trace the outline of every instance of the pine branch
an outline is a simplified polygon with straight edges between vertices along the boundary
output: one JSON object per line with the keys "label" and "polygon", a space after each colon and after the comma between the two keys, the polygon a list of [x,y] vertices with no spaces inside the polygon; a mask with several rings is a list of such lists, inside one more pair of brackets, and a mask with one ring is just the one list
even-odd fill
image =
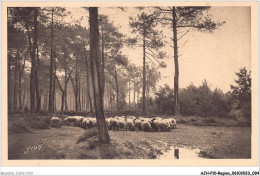
{"label": "pine branch", "polygon": [[181,39],[183,37],[189,32],[191,28],[188,30],[179,38],[178,39],[177,41]]}

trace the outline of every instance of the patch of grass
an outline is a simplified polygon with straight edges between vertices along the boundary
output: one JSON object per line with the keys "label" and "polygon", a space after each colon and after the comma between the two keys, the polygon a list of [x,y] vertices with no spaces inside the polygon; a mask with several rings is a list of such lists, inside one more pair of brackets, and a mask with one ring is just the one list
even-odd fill
{"label": "patch of grass", "polygon": [[87,154],[85,153],[81,153],[78,157],[77,159],[98,159],[96,155]]}
{"label": "patch of grass", "polygon": [[94,136],[97,136],[98,135],[98,131],[97,128],[92,128],[88,130],[83,134],[83,135],[79,137],[76,143],[77,144],[79,144],[81,142],[87,141],[88,139]]}
{"label": "patch of grass", "polygon": [[34,129],[50,129],[49,125],[46,121],[42,120],[38,121],[36,121],[30,122],[30,127]]}
{"label": "patch of grass", "polygon": [[12,134],[21,134],[28,133],[32,133],[27,126],[27,125],[21,122],[19,124],[18,122],[13,124],[12,124],[10,128],[9,129],[9,133]]}
{"label": "patch of grass", "polygon": [[188,121],[183,119],[179,119],[175,121],[178,123],[176,124],[184,124],[188,123]]}
{"label": "patch of grass", "polygon": [[66,157],[67,156],[63,153],[60,153],[56,154],[55,158],[58,159],[65,159]]}
{"label": "patch of grass", "polygon": [[216,119],[212,117],[207,117],[209,118],[206,118],[202,120],[204,123],[209,123],[207,124],[211,123],[212,124],[213,123],[217,123],[217,120]]}
{"label": "patch of grass", "polygon": [[132,150],[135,148],[132,142],[128,141],[124,143],[124,146]]}

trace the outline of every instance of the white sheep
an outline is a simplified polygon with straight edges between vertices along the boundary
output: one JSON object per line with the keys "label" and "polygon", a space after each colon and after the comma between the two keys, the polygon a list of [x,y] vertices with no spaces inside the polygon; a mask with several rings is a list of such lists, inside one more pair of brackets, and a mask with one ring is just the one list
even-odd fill
{"label": "white sheep", "polygon": [[119,121],[117,119],[113,118],[111,118],[110,123],[111,125],[111,129],[116,130],[120,129],[119,128],[119,125],[117,121]]}
{"label": "white sheep", "polygon": [[129,117],[126,121],[126,123],[127,129],[132,131],[135,130],[135,121],[133,119],[129,119]]}
{"label": "white sheep", "polygon": [[123,120],[119,119],[121,120],[116,120],[119,127],[119,129],[126,129],[127,128],[126,123],[126,122],[127,121]]}
{"label": "white sheep", "polygon": [[64,119],[65,124],[73,126],[81,126],[82,120],[85,118],[82,116],[68,116],[68,117]]}
{"label": "white sheep", "polygon": [[54,127],[61,127],[61,118],[56,117],[52,117],[51,120],[51,126]]}
{"label": "white sheep", "polygon": [[90,128],[92,127],[96,127],[96,122],[97,124],[96,119],[97,118],[90,118],[89,124]]}
{"label": "white sheep", "polygon": [[139,129],[137,130],[142,130],[142,120],[138,119],[136,119],[135,122],[135,128]]}
{"label": "white sheep", "polygon": [[107,118],[105,119],[106,123],[107,129],[111,129],[111,118]]}
{"label": "white sheep", "polygon": [[142,129],[145,131],[151,131],[152,129],[152,127],[149,121],[146,120],[142,122],[141,125]]}
{"label": "white sheep", "polygon": [[82,121],[82,127],[85,129],[89,128],[89,125],[90,119],[88,116],[86,119],[85,117]]}
{"label": "white sheep", "polygon": [[160,129],[162,131],[169,131],[170,130],[170,126],[169,122],[168,122],[164,120],[154,120],[154,123],[156,127],[156,131],[158,131]]}
{"label": "white sheep", "polygon": [[51,120],[52,123],[60,123],[61,122],[61,118],[56,117],[52,117]]}

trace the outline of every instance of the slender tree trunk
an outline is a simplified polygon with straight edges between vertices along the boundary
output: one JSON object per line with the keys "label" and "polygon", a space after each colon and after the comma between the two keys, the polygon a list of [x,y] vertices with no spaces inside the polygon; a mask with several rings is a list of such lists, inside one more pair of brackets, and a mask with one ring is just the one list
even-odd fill
{"label": "slender tree trunk", "polygon": [[11,62],[10,61],[12,57],[9,55],[8,56],[8,61],[7,59],[8,65],[8,110],[9,112],[12,111],[12,101],[11,98],[12,100],[11,91]]}
{"label": "slender tree trunk", "polygon": [[91,86],[89,78],[90,78],[89,64],[89,60],[87,56],[86,50],[84,47],[85,61],[86,65],[86,69],[87,85],[87,93],[89,105],[90,110],[91,114],[93,114],[92,99],[91,100],[90,86]]}
{"label": "slender tree trunk", "polygon": [[[53,112],[57,111],[56,110],[56,80],[57,79],[53,78],[53,88],[52,93],[53,99],[52,97],[53,101]],[[56,61],[54,56],[53,59],[53,63],[54,69],[53,74],[56,75]]]}
{"label": "slender tree trunk", "polygon": [[67,57],[66,57],[67,55],[65,49],[64,52],[64,69],[65,73],[64,82],[64,99],[65,111],[68,111],[67,95],[67,91],[68,81],[69,77],[68,79],[67,63],[67,59],[66,61]]}
{"label": "slender tree trunk", "polygon": [[78,61],[76,57],[76,66],[75,81],[74,91],[75,99],[75,106],[77,112],[78,110]]}
{"label": "slender tree trunk", "polygon": [[13,111],[16,111],[17,109],[17,78],[18,68],[17,68],[18,66],[19,52],[18,48],[17,51],[15,59],[15,66],[14,71],[15,69],[14,76],[14,87],[13,102]]}
{"label": "slender tree trunk", "polygon": [[112,96],[111,93],[112,95],[111,90],[111,82],[109,85],[109,111],[111,111],[112,110],[111,105],[112,107],[111,102],[112,97],[110,96]]}
{"label": "slender tree trunk", "polygon": [[79,111],[83,110],[81,108],[81,87],[80,80],[80,76],[77,78],[79,78],[78,85],[78,101]]}
{"label": "slender tree trunk", "polygon": [[30,114],[36,113],[35,112],[35,99],[36,87],[35,83],[36,75],[35,77],[36,63],[36,54],[37,44],[38,36],[37,31],[38,23],[37,19],[38,15],[38,9],[36,6],[33,11],[34,13],[34,27],[33,44],[33,48],[31,54],[31,67],[30,84]]}
{"label": "slender tree trunk", "polygon": [[21,97],[22,99],[21,94],[21,88],[22,90],[21,85],[21,70],[20,57],[18,57],[18,65],[17,63],[18,69],[18,94],[19,106],[19,110],[22,110],[22,100]]}
{"label": "slender tree trunk", "polygon": [[129,110],[131,110],[131,106],[130,97],[131,88],[130,90],[130,80],[129,82]]}
{"label": "slender tree trunk", "polygon": [[38,77],[39,65],[40,65],[39,60],[38,44],[37,43],[36,53],[36,57],[37,61],[35,73],[35,78],[36,94],[36,112],[39,112],[41,108],[41,98],[40,94],[39,81]]}
{"label": "slender tree trunk", "polygon": [[139,82],[138,83],[139,80],[137,76],[137,81],[138,85],[137,90],[137,103],[138,105],[140,91]]}
{"label": "slender tree trunk", "polygon": [[98,8],[96,7],[91,7],[89,8],[90,28],[90,56],[91,68],[93,83],[93,89],[96,114],[97,121],[99,134],[99,139],[100,143],[109,143],[110,141],[109,135],[108,132],[106,125],[103,108],[102,86],[102,85],[100,77],[101,73],[100,72],[101,68],[100,67],[101,64],[99,56],[99,37],[98,16]]}
{"label": "slender tree trunk", "polygon": [[103,94],[101,94],[103,101],[104,99],[105,83],[104,74],[105,67],[105,63],[104,59],[105,61],[104,57],[105,59],[104,42],[104,36],[103,27],[101,27],[102,41],[101,43],[102,45],[101,49],[102,53],[101,69],[101,85],[102,83],[101,88],[101,93]]}
{"label": "slender tree trunk", "polygon": [[65,94],[63,91],[61,97],[62,98],[61,105],[61,111],[62,113],[64,109],[62,108],[64,108],[64,104]]}
{"label": "slender tree trunk", "polygon": [[[146,35],[145,26],[143,28],[144,33],[143,31],[143,90],[142,94],[143,98],[142,96],[143,100],[143,113],[146,114],[146,96],[145,92],[146,88],[146,50],[145,52],[146,47],[146,43],[145,39]],[[145,25],[145,22],[144,23]]]}
{"label": "slender tree trunk", "polygon": [[48,109],[50,114],[52,114],[54,112],[53,107],[53,66],[54,68],[53,63],[53,15],[54,11],[52,9],[51,20],[51,48],[50,63],[50,78],[49,82],[50,80],[49,89],[49,107]]}
{"label": "slender tree trunk", "polygon": [[25,100],[26,92],[25,87],[25,83],[24,82],[23,91],[23,95],[22,106],[23,108]]}
{"label": "slender tree trunk", "polygon": [[20,67],[20,60],[19,63],[19,83],[18,81],[19,86],[18,91],[19,89],[19,109],[22,110],[23,108],[24,102],[24,98],[22,101],[22,76],[24,71],[25,63],[25,57],[24,60],[21,70]]}
{"label": "slender tree trunk", "polygon": [[136,99],[135,101],[136,93],[136,83],[134,79],[134,110],[136,110]]}
{"label": "slender tree trunk", "polygon": [[174,61],[175,67],[174,84],[174,107],[175,115],[179,115],[180,114],[179,101],[178,91],[179,87],[179,73],[178,56],[178,47],[177,43],[178,39],[177,36],[176,13],[175,8],[174,6],[172,11],[173,17],[173,21],[172,19],[173,25],[173,36],[174,52]]}
{"label": "slender tree trunk", "polygon": [[117,99],[116,97],[117,101],[117,111],[121,110],[120,109],[119,95],[119,88],[117,74],[117,70],[115,67],[115,77],[116,89],[116,93]]}

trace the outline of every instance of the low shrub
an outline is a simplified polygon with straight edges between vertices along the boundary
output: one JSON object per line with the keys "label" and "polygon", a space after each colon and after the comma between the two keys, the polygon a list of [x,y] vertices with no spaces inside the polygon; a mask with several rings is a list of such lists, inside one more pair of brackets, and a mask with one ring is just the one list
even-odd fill
{"label": "low shrub", "polygon": [[13,124],[12,124],[10,128],[9,129],[9,133],[16,134],[33,133],[29,130],[29,129],[26,124],[21,122],[19,124],[18,122]]}
{"label": "low shrub", "polygon": [[40,120],[38,121],[34,121],[30,122],[30,127],[34,129],[50,129],[49,125],[50,127],[50,124],[49,124],[45,121],[44,120]]}

